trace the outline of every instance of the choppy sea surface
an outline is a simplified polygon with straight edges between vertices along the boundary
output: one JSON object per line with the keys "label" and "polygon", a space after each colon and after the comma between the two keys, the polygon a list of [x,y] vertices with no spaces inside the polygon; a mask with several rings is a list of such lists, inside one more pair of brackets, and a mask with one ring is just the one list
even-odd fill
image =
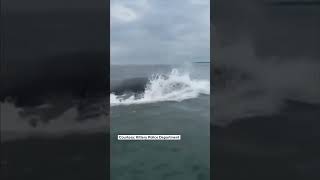
{"label": "choppy sea surface", "polygon": [[[125,180],[129,179],[146,180],[153,179],[151,180],[163,179],[174,180],[181,179],[188,180],[209,179],[210,123],[210,65],[205,64],[179,65],[113,65],[111,68],[111,92],[110,96],[111,112],[110,117],[111,133],[111,178],[114,180]],[[177,134],[181,135],[181,141],[117,141],[117,134],[139,134],[156,135]],[[139,86],[144,85],[142,91]],[[121,88],[121,92],[115,90]],[[130,82],[135,82],[129,86]]]}

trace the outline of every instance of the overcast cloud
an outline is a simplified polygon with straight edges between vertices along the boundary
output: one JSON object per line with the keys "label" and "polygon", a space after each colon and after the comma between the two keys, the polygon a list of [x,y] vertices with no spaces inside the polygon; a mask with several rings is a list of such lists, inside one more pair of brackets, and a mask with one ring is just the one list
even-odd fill
{"label": "overcast cloud", "polygon": [[194,61],[209,61],[210,47],[210,0],[121,0],[111,0],[111,64],[177,64]]}

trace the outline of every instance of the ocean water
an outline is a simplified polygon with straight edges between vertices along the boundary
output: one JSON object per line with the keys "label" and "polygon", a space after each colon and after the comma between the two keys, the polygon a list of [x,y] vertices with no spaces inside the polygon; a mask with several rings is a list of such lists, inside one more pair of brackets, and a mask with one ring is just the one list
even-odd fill
{"label": "ocean water", "polygon": [[[111,112],[110,117],[111,169],[111,178],[114,180],[154,180],[161,179],[175,180],[179,179],[190,180],[209,180],[210,146],[210,64],[190,64],[188,65],[115,65],[111,67],[111,92],[110,96]],[[117,134],[181,134],[181,141],[117,141]],[[137,91],[137,86],[145,83],[144,89]],[[115,91],[117,88],[122,90],[121,93]],[[129,81],[134,83],[127,87]],[[143,82],[142,79],[148,79]]]}

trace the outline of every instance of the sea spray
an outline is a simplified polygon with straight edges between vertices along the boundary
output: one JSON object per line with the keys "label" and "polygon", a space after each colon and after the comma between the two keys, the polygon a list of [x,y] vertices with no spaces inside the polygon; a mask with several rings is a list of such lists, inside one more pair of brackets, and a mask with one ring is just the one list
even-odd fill
{"label": "sea spray", "polygon": [[112,93],[110,95],[110,102],[111,106],[125,105],[138,104],[142,104],[159,102],[168,101],[174,101],[178,102],[189,99],[196,98],[201,94],[206,95],[210,95],[210,84],[209,80],[195,79],[191,78],[190,73],[186,71],[182,72],[174,68],[167,74],[153,74],[149,79],[149,81],[146,86],[145,90],[142,94],[134,95],[127,97],[124,95],[116,95]]}

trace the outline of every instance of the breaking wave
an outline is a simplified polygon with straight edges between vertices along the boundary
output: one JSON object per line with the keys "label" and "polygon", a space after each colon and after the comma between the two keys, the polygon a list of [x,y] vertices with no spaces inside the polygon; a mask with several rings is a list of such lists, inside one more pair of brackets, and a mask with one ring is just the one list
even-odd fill
{"label": "breaking wave", "polygon": [[255,55],[254,46],[249,42],[238,42],[220,49],[216,58],[220,60],[215,62],[214,87],[214,99],[213,103],[214,109],[214,124],[226,125],[240,119],[251,117],[264,116],[268,116],[280,113],[287,105],[288,100],[312,104],[320,104],[320,64],[318,59],[307,57],[293,59],[279,57],[267,58],[262,58]]}
{"label": "breaking wave", "polygon": [[113,93],[110,94],[110,102],[111,106],[127,105],[138,104],[142,104],[159,102],[168,101],[174,101],[179,102],[184,100],[196,98],[200,95],[210,95],[210,80],[196,79],[191,78],[190,73],[186,72],[181,72],[177,69],[173,69],[167,74],[156,74],[152,75],[145,87],[145,89],[142,93],[134,94],[126,94],[117,95]]}

